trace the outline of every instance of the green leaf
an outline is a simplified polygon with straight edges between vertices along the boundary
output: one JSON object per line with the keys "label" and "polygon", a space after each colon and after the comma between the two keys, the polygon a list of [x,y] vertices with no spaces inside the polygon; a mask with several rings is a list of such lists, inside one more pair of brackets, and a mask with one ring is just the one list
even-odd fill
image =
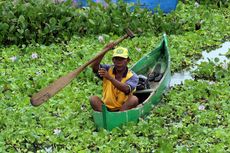
{"label": "green leaf", "polygon": [[89,19],[89,22],[93,25],[95,25],[95,22],[91,19]]}
{"label": "green leaf", "polygon": [[22,15],[20,15],[18,19],[18,21],[20,24],[24,24],[25,20],[24,16]]}
{"label": "green leaf", "polygon": [[57,21],[56,19],[52,17],[49,21],[49,22],[52,26],[56,25]]}
{"label": "green leaf", "polygon": [[216,63],[220,61],[220,59],[219,58],[215,58],[214,60]]}
{"label": "green leaf", "polygon": [[0,29],[3,31],[7,31],[9,29],[9,25],[6,23],[4,23],[0,22]]}

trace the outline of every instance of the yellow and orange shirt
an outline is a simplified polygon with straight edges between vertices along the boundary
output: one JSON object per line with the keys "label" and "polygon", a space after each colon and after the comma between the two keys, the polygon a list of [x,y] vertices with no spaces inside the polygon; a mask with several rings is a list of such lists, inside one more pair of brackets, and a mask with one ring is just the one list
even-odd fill
{"label": "yellow and orange shirt", "polygon": [[[128,98],[129,95],[132,94],[136,87],[138,83],[138,76],[133,72],[127,68],[124,74],[123,75],[121,82],[124,83],[125,83],[129,86],[130,90],[129,94],[127,95],[123,92],[117,89],[110,81],[105,78],[100,78],[103,79],[103,96],[102,100],[107,107],[112,110],[118,110],[125,102]],[[113,66],[105,64],[106,65],[100,65],[100,68],[103,68],[107,70],[110,76],[113,76],[111,77],[115,78],[115,69]]]}

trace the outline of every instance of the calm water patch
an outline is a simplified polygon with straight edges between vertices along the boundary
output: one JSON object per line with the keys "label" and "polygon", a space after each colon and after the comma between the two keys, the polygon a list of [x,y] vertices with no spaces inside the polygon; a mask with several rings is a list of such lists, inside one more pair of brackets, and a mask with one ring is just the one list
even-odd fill
{"label": "calm water patch", "polygon": [[184,83],[185,80],[189,80],[193,79],[193,78],[190,71],[186,71],[182,70],[184,71],[174,73],[172,77],[171,76],[170,86],[172,86]]}
{"label": "calm water patch", "polygon": [[[230,42],[226,42],[221,45],[222,47],[215,50],[209,52],[205,51],[202,52],[202,58],[198,60],[195,64],[195,65],[199,65],[202,62],[206,62],[211,61],[215,62],[216,57],[217,58],[219,59],[218,63],[222,63],[224,67],[226,65],[229,60],[225,55],[228,51],[230,48]],[[193,67],[189,69],[183,70],[180,72],[178,72],[174,73],[171,79],[170,86],[178,85],[179,84],[183,84],[185,80],[189,80],[194,79],[192,76],[191,71],[195,70],[198,67],[196,66]]]}
{"label": "calm water patch", "polygon": [[200,64],[202,62],[208,62],[209,60],[214,62],[215,57],[216,58],[219,58],[219,62],[224,62],[228,61],[228,59],[225,55],[228,51],[228,50],[230,47],[230,42],[226,42],[222,44],[222,47],[215,50],[209,52],[205,51],[202,52],[202,57],[204,58],[202,58],[196,62],[196,64]]}

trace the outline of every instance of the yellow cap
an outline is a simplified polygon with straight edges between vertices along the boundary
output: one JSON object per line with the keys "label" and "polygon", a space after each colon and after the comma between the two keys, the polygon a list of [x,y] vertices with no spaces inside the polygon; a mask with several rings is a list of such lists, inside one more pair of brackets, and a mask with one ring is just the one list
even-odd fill
{"label": "yellow cap", "polygon": [[128,56],[129,52],[128,54],[128,49],[123,47],[118,47],[114,49],[113,52],[113,57],[117,57],[128,58],[129,54]]}

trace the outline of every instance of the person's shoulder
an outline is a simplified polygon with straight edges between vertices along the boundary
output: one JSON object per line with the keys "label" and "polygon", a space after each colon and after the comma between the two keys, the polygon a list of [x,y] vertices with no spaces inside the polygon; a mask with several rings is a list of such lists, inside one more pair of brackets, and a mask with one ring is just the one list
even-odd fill
{"label": "person's shoulder", "polygon": [[129,73],[131,73],[131,77],[125,82],[131,87],[131,91],[134,90],[138,83],[139,77],[138,76],[134,71],[130,70],[129,69]]}
{"label": "person's shoulder", "polygon": [[130,70],[131,74],[132,72],[133,77],[138,77],[138,76],[134,71]]}
{"label": "person's shoulder", "polygon": [[139,79],[138,76],[134,71],[130,70],[129,70],[132,75],[132,77],[131,78],[135,80],[138,80]]}

